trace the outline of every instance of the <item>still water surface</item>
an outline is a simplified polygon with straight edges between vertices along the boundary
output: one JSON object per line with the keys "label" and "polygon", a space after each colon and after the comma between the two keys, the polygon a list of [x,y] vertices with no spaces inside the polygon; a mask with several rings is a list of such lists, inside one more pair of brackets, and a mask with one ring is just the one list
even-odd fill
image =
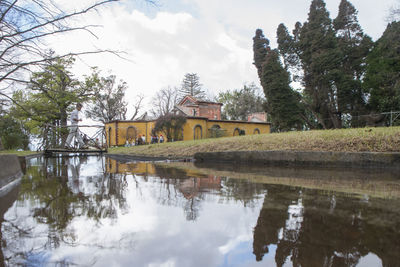
{"label": "still water surface", "polygon": [[249,168],[225,165],[208,166],[189,163],[154,163],[138,162],[124,163],[101,157],[66,157],[33,159],[28,162],[25,175],[17,186],[0,196],[0,266],[210,266],[400,266],[400,174],[368,171],[352,171],[275,168]]}

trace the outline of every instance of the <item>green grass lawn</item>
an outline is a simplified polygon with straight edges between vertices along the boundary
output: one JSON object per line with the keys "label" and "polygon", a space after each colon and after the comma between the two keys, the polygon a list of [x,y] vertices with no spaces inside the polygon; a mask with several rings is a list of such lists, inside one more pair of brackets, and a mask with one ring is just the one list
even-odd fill
{"label": "green grass lawn", "polygon": [[243,136],[197,140],[139,146],[110,148],[108,152],[114,154],[127,154],[141,156],[154,156],[176,158],[192,157],[197,152],[241,151],[274,150],[315,151],[361,152],[400,152],[400,127],[381,127],[376,128],[339,129],[333,130],[297,131],[290,132]]}
{"label": "green grass lawn", "polygon": [[26,156],[40,153],[36,151],[24,151],[8,150],[2,150],[4,151],[0,151],[0,155],[3,154],[13,154],[19,156]]}

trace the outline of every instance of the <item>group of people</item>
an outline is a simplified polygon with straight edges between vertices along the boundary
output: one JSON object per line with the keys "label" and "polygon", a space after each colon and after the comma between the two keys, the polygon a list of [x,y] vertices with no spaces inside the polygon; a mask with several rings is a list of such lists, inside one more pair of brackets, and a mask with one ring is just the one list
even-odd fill
{"label": "group of people", "polygon": [[156,135],[152,135],[151,138],[151,144],[162,143],[164,142],[164,138],[163,135],[160,135],[159,137]]}
{"label": "group of people", "polygon": [[[140,135],[135,139],[137,140],[130,140],[132,141],[127,140],[125,146],[128,147],[138,145],[145,145],[146,143],[146,139],[145,135]],[[156,135],[152,135],[151,137],[150,144],[162,143],[164,142],[164,138],[163,135],[158,136]]]}

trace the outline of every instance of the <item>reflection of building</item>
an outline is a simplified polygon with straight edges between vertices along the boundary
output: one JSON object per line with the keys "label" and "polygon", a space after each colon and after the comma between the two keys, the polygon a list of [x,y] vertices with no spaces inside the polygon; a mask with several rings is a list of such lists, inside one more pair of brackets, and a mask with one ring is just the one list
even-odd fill
{"label": "reflection of building", "polygon": [[[210,102],[206,101],[200,101],[191,96],[186,96],[176,105],[173,111],[176,114],[180,114],[186,116],[187,120],[183,128],[183,140],[194,140],[215,137],[259,134],[270,133],[270,123],[266,122],[266,113],[257,113],[249,115],[248,121],[233,121],[221,120],[221,103]],[[119,121],[119,120],[107,122],[105,126],[107,138],[107,142],[108,146],[123,145],[127,142],[130,143],[140,135],[146,137],[147,143],[151,138],[151,132],[155,125],[156,119],[143,118],[135,121]]]}
{"label": "reflection of building", "polygon": [[212,189],[216,190],[220,190],[222,186],[221,185],[221,178],[210,175],[208,178],[199,178],[193,177],[186,179],[180,183],[178,187],[180,192],[181,192],[186,199],[191,199],[195,197],[200,193],[206,191],[212,190]]}
{"label": "reflection of building", "polygon": [[157,176],[163,179],[174,179],[180,181],[176,183],[179,190],[185,198],[190,199],[202,192],[212,190],[221,190],[221,178],[213,175],[210,175],[206,177],[199,177],[200,174],[194,171],[186,170],[182,170],[182,172],[178,172],[178,169],[172,168],[164,168],[159,165],[150,164],[145,162],[133,162],[125,163],[119,162],[113,159],[107,158],[106,165],[106,171],[109,173],[113,173],[134,174],[146,176]]}
{"label": "reflection of building", "polygon": [[106,171],[107,173],[118,174],[116,173],[123,174],[133,174],[144,175],[148,174],[153,175],[155,174],[155,169],[153,164],[149,164],[145,162],[123,163],[117,161],[113,159],[107,158],[106,163]]}

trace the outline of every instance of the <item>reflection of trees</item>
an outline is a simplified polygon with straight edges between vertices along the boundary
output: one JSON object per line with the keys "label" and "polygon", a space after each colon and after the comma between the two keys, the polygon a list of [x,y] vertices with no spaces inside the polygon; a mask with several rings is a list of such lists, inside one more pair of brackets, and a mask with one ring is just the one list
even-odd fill
{"label": "reflection of trees", "polygon": [[102,177],[96,183],[97,189],[95,193],[90,197],[86,197],[86,201],[82,202],[82,209],[84,210],[87,217],[92,218],[98,221],[99,219],[104,218],[110,218],[117,219],[117,214],[118,210],[124,211],[128,209],[125,192],[127,186],[126,175],[114,174],[106,174]]}
{"label": "reflection of trees", "polygon": [[[190,221],[194,221],[198,218],[202,199],[203,199],[202,192],[199,191],[199,180],[203,178],[193,177],[188,177],[187,172],[183,169],[163,167],[165,166],[154,165],[156,173],[160,178],[160,190],[157,194],[159,203],[169,205],[182,206],[187,220]],[[184,196],[183,200],[180,196]]]}
{"label": "reflection of trees", "polygon": [[256,196],[264,192],[264,189],[258,184],[252,182],[248,180],[231,179],[227,177],[224,181],[222,189],[222,201],[227,201],[233,200],[242,202],[245,207],[254,207],[256,199]]}
{"label": "reflection of trees", "polygon": [[[22,202],[29,203],[31,213],[36,222],[32,225],[25,225],[25,229],[20,229],[20,234],[24,234],[26,238],[39,238],[43,239],[44,237],[32,236],[32,230],[36,223],[48,225],[48,229],[43,233],[46,241],[42,249],[49,248],[53,249],[58,247],[63,243],[74,244],[76,241],[74,230],[68,227],[74,218],[79,216],[83,216],[97,221],[103,218],[117,218],[117,210],[125,210],[127,207],[125,192],[127,185],[125,175],[113,174],[104,174],[95,169],[95,175],[84,177],[80,176],[80,166],[86,165],[87,157],[58,157],[56,158],[47,158],[43,165],[31,166],[27,169],[27,175],[22,179],[21,186],[21,190],[18,201]],[[21,253],[18,250],[11,252],[16,261],[18,257],[25,257],[28,253]],[[18,243],[25,239],[16,237],[12,239],[15,248],[22,249]],[[8,230],[4,228],[8,235],[18,235],[17,231]],[[13,223],[9,221],[9,226]]]}
{"label": "reflection of trees", "polygon": [[397,266],[399,258],[398,253],[400,249],[400,234],[398,230],[400,226],[400,215],[398,202],[389,207],[386,203],[393,203],[393,200],[387,202],[377,199],[362,201],[344,196],[336,197],[334,195],[316,194],[317,191],[309,190],[303,193],[298,189],[279,186],[268,186],[268,191],[254,231],[253,251],[257,261],[262,260],[264,254],[268,253],[268,247],[272,244],[277,246],[275,257],[277,266],[283,266],[286,260],[290,260],[294,266],[355,266],[361,258],[371,252],[381,258],[384,266]]}
{"label": "reflection of trees", "polygon": [[288,216],[287,211],[288,207],[293,200],[295,200],[298,195],[292,189],[289,194],[287,190],[283,191],[279,186],[267,186],[268,190],[264,200],[264,203],[257,221],[257,224],[254,229],[253,248],[253,252],[255,255],[257,261],[261,261],[264,255],[269,253],[269,249],[268,246],[272,244],[277,244],[279,240],[279,233],[285,226],[286,220]]}

